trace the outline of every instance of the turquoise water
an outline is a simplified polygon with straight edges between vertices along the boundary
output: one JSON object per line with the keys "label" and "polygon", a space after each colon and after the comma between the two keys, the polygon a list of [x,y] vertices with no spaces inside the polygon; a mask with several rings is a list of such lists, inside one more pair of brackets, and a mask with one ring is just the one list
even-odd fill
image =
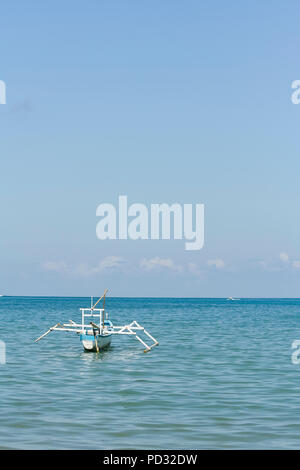
{"label": "turquoise water", "polygon": [[300,299],[266,299],[231,301],[221,299],[107,299],[107,309],[116,325],[135,319],[147,328],[161,343],[148,354],[144,354],[142,346],[138,342],[126,337],[114,337],[112,347],[104,353],[84,353],[77,335],[55,332],[36,344],[32,341],[56,322],[80,319],[79,307],[89,307],[89,298],[58,298],[2,297],[0,301],[0,339],[7,343],[7,364],[0,366],[0,448],[41,449],[136,449],[269,448],[291,449],[300,447],[300,367],[291,363],[291,345],[294,339],[300,339]]}

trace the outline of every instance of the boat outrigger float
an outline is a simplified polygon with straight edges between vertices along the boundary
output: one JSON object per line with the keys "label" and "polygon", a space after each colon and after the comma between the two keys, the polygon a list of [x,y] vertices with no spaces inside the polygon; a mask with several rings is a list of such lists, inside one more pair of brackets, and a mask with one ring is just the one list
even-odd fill
{"label": "boat outrigger float", "polygon": [[[153,336],[135,321],[123,326],[115,326],[108,318],[108,313],[105,313],[105,298],[108,290],[106,289],[104,293],[93,306],[91,302],[91,308],[81,308],[82,320],[80,324],[77,323],[71,320],[67,323],[62,324],[58,323],[52,327],[45,333],[34,341],[37,342],[53,331],[59,331],[72,332],[80,334],[80,339],[83,345],[84,351],[98,352],[106,348],[110,345],[112,339],[112,335],[127,335],[131,336],[140,342],[145,347],[144,352],[149,352],[151,349],[159,344]],[[137,331],[140,335],[140,332],[145,334],[152,342],[149,346],[137,333]],[[92,320],[97,317],[100,320],[98,324],[92,321],[86,323],[86,319],[88,316]],[[103,299],[103,308],[95,308],[102,299]]]}

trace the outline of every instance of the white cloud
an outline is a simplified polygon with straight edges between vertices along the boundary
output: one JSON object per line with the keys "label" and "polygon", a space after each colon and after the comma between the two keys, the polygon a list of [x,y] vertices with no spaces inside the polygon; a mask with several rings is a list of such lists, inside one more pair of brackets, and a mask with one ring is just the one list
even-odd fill
{"label": "white cloud", "polygon": [[219,258],[217,259],[208,260],[207,263],[208,266],[214,266],[218,269],[226,267],[225,266],[225,264],[223,260]]}
{"label": "white cloud", "polygon": [[294,260],[292,264],[293,266],[294,267],[298,269],[300,268],[300,261],[295,260],[295,262]]}
{"label": "white cloud", "polygon": [[264,261],[262,260],[258,262],[258,264],[264,271],[275,272],[282,271],[283,269],[282,265],[280,263],[280,266],[276,260],[276,262],[272,261]]}
{"label": "white cloud", "polygon": [[43,264],[43,268],[47,271],[60,272],[66,272],[71,275],[82,277],[87,277],[96,275],[101,272],[116,269],[122,267],[125,262],[123,258],[114,256],[108,256],[101,261],[95,266],[90,266],[85,263],[79,264],[69,268],[65,262],[54,262],[50,261]]}
{"label": "white cloud", "polygon": [[73,270],[73,274],[85,277],[95,275],[107,270],[111,270],[120,268],[124,263],[124,259],[120,257],[113,256],[109,256],[105,258],[99,263],[99,264],[93,267],[89,267],[88,265],[84,264],[79,265]]}
{"label": "white cloud", "polygon": [[182,267],[175,264],[173,260],[169,258],[161,258],[157,256],[157,257],[150,259],[145,259],[147,258],[142,259],[140,263],[140,267],[144,269],[149,271],[158,268],[164,268],[176,271],[181,271]]}
{"label": "white cloud", "polygon": [[268,268],[268,263],[266,261],[262,260],[258,261],[257,264],[263,268],[265,270],[269,269]]}
{"label": "white cloud", "polygon": [[281,261],[286,263],[289,262],[289,255],[287,253],[283,252],[281,253],[280,253],[279,257],[281,260]]}
{"label": "white cloud", "polygon": [[105,258],[100,262],[98,267],[98,271],[102,271],[106,269],[112,269],[117,268],[123,265],[124,263],[124,259],[121,257],[111,256],[109,256]]}
{"label": "white cloud", "polygon": [[43,269],[47,271],[62,272],[66,271],[67,267],[66,263],[64,262],[58,262],[48,261],[43,264]]}
{"label": "white cloud", "polygon": [[193,262],[189,262],[187,265],[187,268],[189,272],[198,276],[202,276],[204,273],[204,271],[200,269],[198,265],[197,264]]}

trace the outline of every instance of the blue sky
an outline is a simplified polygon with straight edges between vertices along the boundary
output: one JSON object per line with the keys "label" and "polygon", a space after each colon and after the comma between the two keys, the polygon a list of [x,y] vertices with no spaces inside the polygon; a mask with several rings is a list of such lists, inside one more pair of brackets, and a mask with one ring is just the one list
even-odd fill
{"label": "blue sky", "polygon": [[[7,84],[7,104],[0,107],[1,205],[0,270],[0,292],[12,295],[95,295],[106,287],[116,296],[300,296],[299,145],[300,106],[291,104],[291,82],[300,78],[299,55],[299,3],[295,1],[226,1],[101,1],[12,1],[1,6],[0,55],[0,78]],[[200,252],[186,252],[183,241],[101,241],[96,238],[96,207],[103,202],[117,203],[119,194],[126,194],[130,203],[205,203],[205,246]]]}

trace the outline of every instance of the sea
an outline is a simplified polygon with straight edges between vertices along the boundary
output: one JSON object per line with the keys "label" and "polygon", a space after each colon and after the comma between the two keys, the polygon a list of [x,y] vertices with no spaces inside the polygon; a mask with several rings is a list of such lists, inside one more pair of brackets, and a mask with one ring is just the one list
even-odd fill
{"label": "sea", "polygon": [[90,298],[36,297],[4,297],[0,299],[0,441],[0,449],[246,449],[298,449],[300,445],[300,364],[292,356],[300,336],[300,299],[250,299],[230,300],[219,298],[107,298],[106,310],[115,325],[125,325],[136,319],[159,341],[159,345],[146,355],[141,344],[131,337],[114,335],[110,349],[97,353],[85,353],[77,334],[54,331],[37,343],[33,341],[57,322],[80,321],[80,307],[90,307]]}

